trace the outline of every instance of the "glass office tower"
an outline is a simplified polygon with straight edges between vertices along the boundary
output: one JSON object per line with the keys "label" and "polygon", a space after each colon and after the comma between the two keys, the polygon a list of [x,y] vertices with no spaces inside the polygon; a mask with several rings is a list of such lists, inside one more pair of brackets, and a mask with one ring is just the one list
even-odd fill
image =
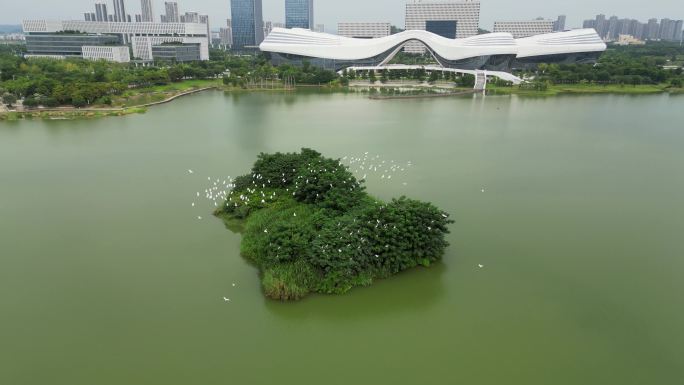
{"label": "glass office tower", "polygon": [[233,48],[238,50],[247,47],[257,47],[264,39],[263,31],[262,0],[231,0],[231,11],[233,42]]}
{"label": "glass office tower", "polygon": [[285,0],[286,28],[301,28],[313,30],[314,26],[313,4],[313,0]]}

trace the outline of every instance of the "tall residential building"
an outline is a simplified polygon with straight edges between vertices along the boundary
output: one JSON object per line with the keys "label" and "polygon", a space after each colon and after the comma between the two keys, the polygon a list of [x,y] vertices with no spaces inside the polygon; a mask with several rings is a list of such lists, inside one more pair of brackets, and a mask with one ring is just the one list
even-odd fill
{"label": "tall residential building", "polygon": [[162,22],[169,23],[176,23],[180,22],[180,17],[177,2],[165,2],[165,14]]}
{"label": "tall residential building", "polygon": [[225,28],[221,28],[219,33],[220,39],[221,44],[225,46],[232,46],[232,32],[231,21],[229,18],[227,21],[227,27]]}
{"label": "tall residential building", "polygon": [[351,38],[366,38],[364,39],[378,38],[390,36],[391,32],[391,23],[373,22],[344,22],[338,23],[338,27],[337,31],[338,35]]}
{"label": "tall residential building", "polygon": [[681,41],[682,35],[682,25],[684,21],[665,18],[660,21],[654,18],[649,19],[647,23],[643,23],[638,20],[632,19],[620,19],[616,16],[611,16],[607,21],[604,15],[597,15],[595,19],[585,20],[583,24],[584,28],[594,28],[602,39],[609,41],[618,41],[621,35],[628,35],[638,40],[653,40],[676,41]]}
{"label": "tall residential building", "polygon": [[141,0],[141,21],[144,22],[154,22],[154,16],[152,0]]}
{"label": "tall residential building", "polygon": [[537,19],[530,21],[495,21],[493,32],[495,33],[502,32],[511,33],[515,39],[550,33],[554,32],[554,21],[541,19]]}
{"label": "tall residential building", "polygon": [[91,12],[86,12],[85,14],[84,12],[84,17],[85,21],[97,21],[96,18],[96,14]]}
{"label": "tall residential building", "polygon": [[263,28],[264,38],[266,38],[271,32],[273,28],[273,25],[271,21],[264,21]]}
{"label": "tall residential building", "polygon": [[660,27],[657,19],[653,18],[648,21],[646,28],[645,36],[646,36],[645,40],[655,40],[658,38],[659,30]]}
{"label": "tall residential building", "polygon": [[231,18],[233,25],[233,48],[238,49],[242,49],[246,47],[257,47],[264,39],[263,31],[262,0],[231,0]]}
{"label": "tall residential building", "polygon": [[127,22],[127,13],[126,15],[124,0],[113,0],[114,8],[114,21],[117,22]]}
{"label": "tall residential building", "polygon": [[109,21],[108,18],[107,5],[104,3],[97,3],[95,4],[96,14],[96,21],[105,22]]}
{"label": "tall residential building", "polygon": [[209,16],[207,15],[199,15],[199,23],[202,24],[206,25],[208,40],[209,38],[209,43],[211,46],[212,36],[211,29],[210,27]]}
{"label": "tall residential building", "polygon": [[142,15],[140,14],[136,14],[135,17],[135,22],[137,23],[141,23],[142,21]]}
{"label": "tall residential building", "polygon": [[[675,21],[667,18],[661,20],[660,25],[659,39],[666,41],[679,41],[681,40],[682,20]],[[679,31],[676,30],[679,29]]]}
{"label": "tall residential building", "polygon": [[590,20],[585,20],[584,19],[582,28],[585,29],[591,28],[596,29],[596,21],[594,20],[588,19]]}
{"label": "tall residential building", "polygon": [[314,11],[313,0],[285,0],[285,21],[286,28],[301,28],[313,30],[314,28]]}
{"label": "tall residential building", "polygon": [[600,36],[604,38],[606,38],[608,30],[608,25],[605,14],[600,14],[596,16],[596,25],[595,29],[599,35]]}
{"label": "tall residential building", "polygon": [[554,31],[556,32],[560,32],[565,31],[566,19],[566,15],[559,15],[557,19],[554,23]]}
{"label": "tall residential building", "polygon": [[[451,30],[455,30],[455,38],[464,38],[477,35],[479,25],[480,5],[480,1],[438,1],[434,0],[430,1],[413,0],[406,4],[406,30],[429,30],[428,25],[435,29],[431,32],[443,32],[440,34],[450,34]],[[421,43],[411,42],[406,45],[405,51],[412,53],[425,53],[425,48]]]}
{"label": "tall residential building", "polygon": [[199,17],[200,17],[198,12],[186,12],[185,14],[180,16],[180,22],[187,23],[199,23]]}
{"label": "tall residential building", "polygon": [[607,34],[605,38],[608,40],[614,40],[619,38],[620,34],[621,27],[621,23],[618,19],[617,16],[611,16],[608,21],[608,23]]}
{"label": "tall residential building", "polygon": [[675,22],[675,32],[674,41],[677,41],[682,42],[682,40],[684,36],[684,20],[679,20]]}

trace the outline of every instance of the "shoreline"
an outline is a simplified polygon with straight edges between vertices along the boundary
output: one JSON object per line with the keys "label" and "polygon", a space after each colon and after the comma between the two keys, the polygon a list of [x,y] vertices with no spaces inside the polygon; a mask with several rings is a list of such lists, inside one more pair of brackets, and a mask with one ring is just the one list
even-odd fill
{"label": "shoreline", "polygon": [[[363,88],[370,88],[375,90],[397,88],[412,88],[423,91],[438,89],[449,90],[453,92],[414,94],[387,94],[380,92],[368,96],[372,100],[390,100],[436,98],[464,95],[478,93],[474,90],[464,90],[454,86],[446,87],[431,85],[405,83],[401,84],[364,84],[356,83],[346,86],[314,85],[298,86],[294,89],[277,88],[271,89],[243,89],[216,84],[198,88],[185,90],[161,100],[127,106],[125,102],[121,107],[93,107],[79,108],[73,107],[37,108],[20,111],[12,111],[3,106],[0,112],[0,121],[13,121],[26,119],[69,120],[84,118],[96,118],[146,113],[148,108],[172,102],[182,97],[211,90],[221,90],[225,92],[246,93],[270,91],[281,92],[294,92],[298,89],[310,89],[314,88],[331,90],[335,89],[360,93],[368,93]],[[495,96],[514,95],[533,97],[546,97],[564,95],[648,95],[663,94],[680,95],[684,94],[684,89],[670,88],[665,85],[552,85],[546,90],[528,90],[511,87],[498,87],[493,85],[486,88],[486,94]],[[154,97],[162,93],[148,92],[131,95],[128,100],[133,100],[138,97]]]}

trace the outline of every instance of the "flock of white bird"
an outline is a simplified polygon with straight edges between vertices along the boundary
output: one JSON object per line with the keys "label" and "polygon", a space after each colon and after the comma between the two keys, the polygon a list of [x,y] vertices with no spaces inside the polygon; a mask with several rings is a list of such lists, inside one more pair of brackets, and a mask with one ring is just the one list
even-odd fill
{"label": "flock of white bird", "polygon": [[[210,185],[202,192],[196,192],[195,198],[201,200],[202,196],[217,208],[222,204],[231,204],[237,207],[243,204],[247,204],[256,197],[262,204],[276,199],[276,194],[273,190],[268,191],[267,187],[271,185],[271,181],[258,174],[252,174],[252,188],[247,189],[250,195],[233,195],[234,179],[229,176],[225,178],[206,178]],[[380,155],[369,155],[369,151],[360,156],[344,156],[338,166],[347,168],[359,180],[368,180],[369,176],[380,176],[379,180],[388,182],[393,179],[397,181],[397,176],[413,167],[413,162],[400,163],[393,160],[383,160]],[[295,196],[300,186],[315,181],[317,172],[327,172],[327,169],[317,169],[315,164],[307,164],[307,171],[312,175],[308,178],[301,175],[296,178],[292,192],[289,188],[285,191]],[[330,245],[322,247],[324,253],[331,251]],[[382,224],[378,219],[376,228],[380,226],[387,227],[389,224]],[[358,249],[366,239],[353,239],[360,243]],[[232,300],[224,296],[223,300],[227,303]],[[190,206],[196,207],[197,203],[194,199]],[[484,265],[478,263],[478,269],[483,269]],[[287,182],[283,173],[281,182]],[[193,170],[189,169],[188,174],[196,174]],[[349,242],[346,248],[351,248],[353,243]],[[353,238],[357,234],[351,233],[349,238]],[[197,216],[197,220],[202,220],[203,216]],[[268,233],[268,229],[264,229],[264,233]],[[485,193],[485,187],[480,192]],[[409,183],[403,182],[404,187]],[[293,169],[293,174],[298,170]],[[330,170],[334,172],[340,169]],[[231,286],[236,287],[235,282]],[[337,252],[342,253],[340,248]],[[295,212],[293,216],[298,216]],[[428,231],[432,230],[428,226]]]}

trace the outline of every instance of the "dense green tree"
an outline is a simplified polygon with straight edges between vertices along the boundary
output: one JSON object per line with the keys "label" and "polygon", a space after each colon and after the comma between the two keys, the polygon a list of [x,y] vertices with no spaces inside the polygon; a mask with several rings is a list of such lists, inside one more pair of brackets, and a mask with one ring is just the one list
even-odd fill
{"label": "dense green tree", "polygon": [[13,94],[9,93],[6,93],[2,98],[3,103],[4,103],[10,107],[12,107],[14,103],[18,102],[17,101],[17,97]]}
{"label": "dense green tree", "polygon": [[267,296],[281,300],[298,299],[311,292],[341,294],[356,286],[368,285],[375,279],[387,277],[417,266],[428,266],[441,259],[448,244],[445,237],[449,232],[448,225],[452,223],[447,214],[428,203],[402,198],[385,203],[366,195],[361,182],[357,181],[340,160],[326,158],[313,150],[303,149],[301,153],[287,154],[260,154],[250,173],[236,179],[229,199],[219,213],[235,218],[246,219],[241,253],[257,265],[262,272],[262,283]]}

